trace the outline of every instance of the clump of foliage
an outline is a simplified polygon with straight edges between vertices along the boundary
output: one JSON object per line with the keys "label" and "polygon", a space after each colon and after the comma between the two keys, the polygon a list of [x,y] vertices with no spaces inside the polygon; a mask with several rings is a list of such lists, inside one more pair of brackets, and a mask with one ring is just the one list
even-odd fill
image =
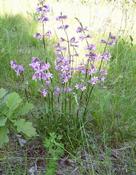
{"label": "clump of foliage", "polygon": [[8,93],[5,89],[1,88],[0,91],[0,148],[9,141],[9,136],[10,132],[18,133],[22,133],[23,135],[27,137],[31,137],[36,136],[36,131],[31,122],[27,121],[23,116],[27,115],[33,108],[33,106],[32,104],[27,102],[25,104],[22,99],[16,92]]}

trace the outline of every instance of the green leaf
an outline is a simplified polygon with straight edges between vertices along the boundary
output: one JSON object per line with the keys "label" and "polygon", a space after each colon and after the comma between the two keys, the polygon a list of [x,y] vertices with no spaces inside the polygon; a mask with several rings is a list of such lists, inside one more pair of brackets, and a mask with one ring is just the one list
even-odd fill
{"label": "green leaf", "polygon": [[5,126],[7,119],[6,117],[0,117],[0,127],[1,127]]}
{"label": "green leaf", "polygon": [[0,91],[0,99],[4,97],[6,95],[7,91],[5,89],[1,88]]}
{"label": "green leaf", "polygon": [[12,93],[8,95],[7,96],[6,104],[11,111],[13,111],[19,106],[22,101],[22,100],[19,95],[15,92]]}
{"label": "green leaf", "polygon": [[15,123],[14,123],[17,128],[18,133],[19,132],[23,132],[22,133],[29,137],[32,137],[37,135],[36,130],[32,125],[32,123],[31,122],[27,122],[25,119],[22,119],[15,121]]}
{"label": "green leaf", "polygon": [[34,107],[32,103],[30,103],[26,102],[24,106],[20,108],[22,109],[19,110],[19,115],[24,115],[29,113]]}
{"label": "green leaf", "polygon": [[8,135],[9,131],[6,127],[2,127],[1,129],[0,127],[0,147],[1,149],[4,145],[4,144],[8,143],[9,140]]}

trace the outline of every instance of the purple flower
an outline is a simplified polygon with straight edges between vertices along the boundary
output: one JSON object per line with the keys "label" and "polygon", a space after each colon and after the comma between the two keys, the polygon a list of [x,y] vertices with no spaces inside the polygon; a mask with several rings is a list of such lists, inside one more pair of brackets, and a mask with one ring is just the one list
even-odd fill
{"label": "purple flower", "polygon": [[45,23],[48,21],[49,21],[49,19],[47,15],[48,12],[50,12],[50,8],[49,5],[45,4],[45,1],[41,1],[41,3],[40,1],[36,9],[37,16],[37,20],[40,22]]}
{"label": "purple flower", "polygon": [[78,27],[76,31],[78,33],[79,33],[83,32],[88,31],[87,27]]}
{"label": "purple flower", "polygon": [[49,92],[45,89],[41,90],[41,95],[44,97],[46,97],[48,93]]}
{"label": "purple flower", "polygon": [[12,69],[14,69],[18,66],[17,65],[16,61],[12,60],[10,63]]}
{"label": "purple flower", "polygon": [[110,31],[109,36],[108,41],[107,41],[103,39],[102,38],[101,43],[107,44],[107,45],[111,46],[115,44],[116,42],[116,37],[111,34],[111,33]]}
{"label": "purple flower", "polygon": [[29,64],[30,68],[31,66],[33,70],[34,69],[37,73],[41,72],[46,71],[50,68],[50,64],[49,63],[45,63],[40,61],[39,58],[35,57],[33,57],[32,60],[31,64]]}
{"label": "purple flower", "polygon": [[115,40],[116,40],[116,37],[111,34],[111,31],[109,34],[109,38]]}
{"label": "purple flower", "polygon": [[60,43],[56,43],[58,44],[55,46],[57,52],[61,52],[66,50],[66,47],[60,45]]}
{"label": "purple flower", "polygon": [[46,80],[45,84],[47,87],[51,84],[51,80]]}
{"label": "purple flower", "polygon": [[58,72],[59,72],[59,76],[62,83],[67,83],[71,77],[71,72],[72,70],[70,64],[70,60],[69,59],[62,56],[58,56],[56,62],[56,66],[55,67]]}
{"label": "purple flower", "polygon": [[86,66],[84,64],[80,64],[77,69],[77,70],[83,74],[86,74]]}
{"label": "purple flower", "polygon": [[81,41],[92,37],[88,34],[89,35],[83,36],[85,35],[81,35],[79,38]]}
{"label": "purple flower", "polygon": [[60,73],[60,78],[62,82],[63,83],[67,83],[71,77],[71,76],[70,72],[65,72],[61,74]]}
{"label": "purple flower", "polygon": [[107,74],[107,70],[103,69],[101,70],[100,71],[100,75],[99,79],[100,81],[104,81]]}
{"label": "purple flower", "polygon": [[111,59],[111,54],[109,52],[105,52],[101,55],[101,59],[105,61],[109,61],[110,57]]}
{"label": "purple flower", "polygon": [[75,87],[77,89],[78,91],[78,89],[82,91],[86,90],[86,86],[85,85],[80,83],[81,84],[76,84]]}
{"label": "purple flower", "polygon": [[41,17],[38,19],[38,20],[43,23],[49,21],[49,18],[45,16]]}
{"label": "purple flower", "polygon": [[21,65],[19,65],[15,62],[17,61],[11,61],[10,64],[12,69],[16,72],[17,76],[21,75],[24,71],[24,67]]}
{"label": "purple flower", "polygon": [[41,62],[41,67],[39,68],[43,71],[47,71],[50,67],[50,64],[48,63]]}
{"label": "purple flower", "polygon": [[78,44],[77,46],[78,42],[78,40],[77,42],[75,37],[72,37],[70,40],[70,42],[71,46],[78,47]]}
{"label": "purple flower", "polygon": [[50,30],[47,32],[46,31],[45,37],[49,37],[47,38],[51,37],[52,34]]}
{"label": "purple flower", "polygon": [[53,78],[53,74],[49,72],[48,72],[44,74],[43,79],[48,81],[49,80]]}
{"label": "purple flower", "polygon": [[32,61],[30,65],[29,63],[30,68],[31,66],[33,70],[34,68],[35,71],[39,69],[40,65],[40,61],[39,58],[35,57],[32,57]]}
{"label": "purple flower", "polygon": [[15,67],[16,74],[17,72],[17,76],[18,76],[24,72],[24,67],[22,65],[18,65],[16,69]]}
{"label": "purple flower", "polygon": [[92,50],[90,51],[95,50],[96,50],[96,46],[93,44],[89,44],[86,49],[87,50]]}
{"label": "purple flower", "polygon": [[61,37],[60,40],[62,42],[66,41],[67,40]]}
{"label": "purple flower", "polygon": [[69,25],[62,25],[57,28],[59,29],[63,29],[64,30],[68,29]]}
{"label": "purple flower", "polygon": [[97,83],[99,80],[99,78],[94,76],[94,78],[93,76],[89,82],[90,83],[93,85],[97,84]]}
{"label": "purple flower", "polygon": [[56,19],[57,21],[61,21],[67,19],[67,16],[66,15],[62,15],[62,11],[60,15],[60,17],[59,15]]}
{"label": "purple flower", "polygon": [[78,43],[78,40],[77,42],[75,37],[73,37],[70,39],[70,43]]}
{"label": "purple flower", "polygon": [[102,39],[101,38],[101,43],[107,44],[106,40]]}
{"label": "purple flower", "polygon": [[68,88],[64,88],[64,92],[67,93],[68,93],[72,92],[72,88],[70,87],[66,87]]}
{"label": "purple flower", "polygon": [[40,33],[36,33],[35,35],[34,33],[34,38],[41,40],[42,39],[42,35]]}
{"label": "purple flower", "polygon": [[108,45],[111,46],[115,44],[116,42],[116,40],[110,40],[112,41],[108,42]]}
{"label": "purple flower", "polygon": [[49,5],[45,4],[47,5],[43,5],[43,9],[42,7],[43,12],[47,13],[50,12],[50,8]]}
{"label": "purple flower", "polygon": [[61,88],[57,87],[55,87],[54,91],[54,95],[59,96],[61,92]]}
{"label": "purple flower", "polygon": [[39,5],[36,9],[37,14],[38,13],[42,12],[42,7],[39,7]]}
{"label": "purple flower", "polygon": [[32,80],[37,80],[37,79],[41,80],[42,74],[43,73],[34,73],[32,77]]}
{"label": "purple flower", "polygon": [[89,74],[87,75],[92,75],[96,73],[97,71],[97,69],[92,65],[90,69],[88,69],[87,73]]}
{"label": "purple flower", "polygon": [[53,76],[49,71],[50,65],[51,64],[43,62],[38,59],[40,58],[34,57],[33,56],[31,64],[29,64],[35,72],[32,77],[33,80],[45,80],[46,85],[49,85],[50,84],[50,80],[54,77]]}
{"label": "purple flower", "polygon": [[36,8],[36,12],[42,14],[42,15],[47,13],[50,12],[50,8],[49,5],[42,3],[38,4],[38,7]]}
{"label": "purple flower", "polygon": [[98,57],[98,55],[96,53],[90,52],[89,53],[84,55],[89,58],[87,59],[92,62],[93,61],[95,61]]}

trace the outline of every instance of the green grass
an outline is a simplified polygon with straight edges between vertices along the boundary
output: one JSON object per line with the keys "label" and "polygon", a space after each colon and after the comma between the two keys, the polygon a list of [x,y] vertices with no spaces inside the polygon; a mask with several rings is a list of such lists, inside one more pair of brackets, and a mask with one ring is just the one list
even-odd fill
{"label": "green grass", "polygon": [[[136,114],[136,47],[129,39],[119,39],[118,43],[111,51],[112,53],[112,57],[108,71],[109,73],[106,81],[104,87],[96,87],[91,97],[92,99],[90,105],[88,118],[86,123],[78,122],[81,126],[73,124],[69,119],[63,118],[60,120],[55,120],[50,118],[46,118],[45,114],[39,113],[38,110],[33,119],[32,119],[42,137],[47,136],[50,132],[54,132],[63,136],[63,142],[68,152],[72,154],[78,163],[79,170],[81,175],[85,173],[94,175],[114,175],[118,174],[127,175],[136,174],[135,160],[136,156],[135,144],[136,130],[136,122],[135,118]],[[33,38],[33,35],[36,31],[36,24],[32,21],[28,21],[22,17],[17,15],[18,16],[8,16],[0,17],[0,40],[0,87],[6,88],[13,91],[18,91],[23,97],[23,88],[11,69],[9,63],[11,59],[16,59],[18,63],[25,65],[26,69],[25,73],[30,79],[30,69],[27,69],[32,56],[37,56],[43,59],[50,58],[54,58],[54,54],[52,48],[52,42],[46,41],[46,49],[44,52],[42,45]],[[90,170],[85,170],[82,164],[83,162],[77,154],[78,150],[87,150],[89,155],[91,153],[91,160],[87,161],[94,164],[90,166]],[[23,169],[20,164],[16,168],[14,173],[11,169],[11,164],[6,161],[5,169],[7,175],[13,175],[24,174]],[[41,99],[34,98],[34,103],[37,104],[37,109],[42,103]],[[113,150],[117,150],[119,154],[118,158],[112,158],[111,153],[112,155]],[[103,162],[98,158],[103,155]],[[9,154],[10,156],[10,148],[8,148]],[[24,166],[28,166],[24,162]]]}
{"label": "green grass", "polygon": [[[29,19],[29,21],[19,15],[12,16],[6,15],[8,16],[0,17],[0,33],[2,34],[0,37],[0,62],[2,62],[0,72],[0,84],[1,88],[2,86],[10,88],[10,85],[13,89],[13,86],[12,81],[15,79],[13,71],[10,68],[10,60],[17,60],[17,62],[24,65],[28,68],[28,64],[30,63],[32,57],[35,56],[42,58],[43,60],[47,57],[54,57],[51,46],[51,43],[50,43],[46,41],[46,50],[43,49],[42,45],[33,38],[33,36],[36,32],[36,23]],[[29,70],[30,72],[30,68],[27,72],[26,68],[26,73],[27,75]],[[15,84],[15,89],[17,88]]]}
{"label": "green grass", "polygon": [[96,88],[92,98],[92,105],[91,111],[92,113],[92,122],[90,127],[94,129],[94,131],[99,133],[100,137],[101,143],[114,147],[126,142],[133,141],[135,142],[136,134],[135,126],[136,126],[135,120],[136,108],[135,109],[136,103],[136,92],[135,88],[136,84],[135,78],[136,80],[136,61],[135,57],[136,49],[136,45],[133,46],[128,42],[120,39],[115,47],[112,51],[112,57],[108,73],[108,77],[105,84],[104,88],[98,89]]}

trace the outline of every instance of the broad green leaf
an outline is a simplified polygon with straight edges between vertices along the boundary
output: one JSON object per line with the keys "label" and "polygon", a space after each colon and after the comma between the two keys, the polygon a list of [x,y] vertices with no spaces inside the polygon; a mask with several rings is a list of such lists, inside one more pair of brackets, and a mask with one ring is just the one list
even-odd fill
{"label": "broad green leaf", "polygon": [[1,127],[5,126],[7,119],[6,117],[0,117],[0,127]]}
{"label": "broad green leaf", "polygon": [[34,107],[32,103],[30,103],[26,102],[24,106],[22,107],[21,108],[18,113],[20,114],[18,115],[24,115],[29,113],[27,112],[30,112]]}
{"label": "broad green leaf", "polygon": [[0,91],[0,99],[4,97],[6,95],[7,91],[5,89],[1,88]]}
{"label": "broad green leaf", "polygon": [[25,119],[22,119],[15,121],[15,123],[14,123],[17,128],[17,131],[20,132],[21,132],[27,136],[30,137],[36,136],[37,132],[36,134],[36,129],[33,127],[31,122],[27,122]]}
{"label": "broad green leaf", "polygon": [[15,92],[12,93],[8,95],[7,96],[6,104],[11,111],[13,111],[19,106],[22,101],[22,100],[19,95]]}
{"label": "broad green leaf", "polygon": [[3,145],[4,147],[4,144],[8,143],[9,140],[8,135],[9,132],[7,128],[6,127],[2,127],[1,129],[0,127],[0,147],[1,149]]}

